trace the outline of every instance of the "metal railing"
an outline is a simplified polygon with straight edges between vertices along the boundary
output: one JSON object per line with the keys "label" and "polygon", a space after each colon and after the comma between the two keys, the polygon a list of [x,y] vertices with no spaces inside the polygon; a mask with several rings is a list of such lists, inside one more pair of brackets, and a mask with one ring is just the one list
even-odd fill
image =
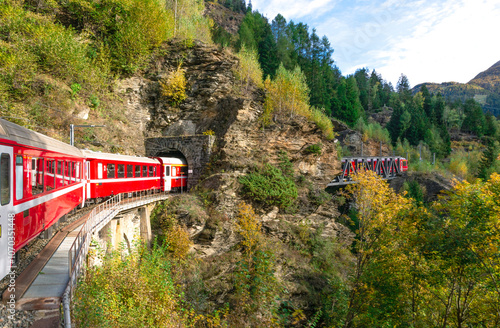
{"label": "metal railing", "polygon": [[69,268],[69,281],[63,295],[63,306],[65,327],[71,328],[71,321],[70,304],[73,294],[73,290],[78,280],[79,275],[85,268],[85,263],[93,233],[100,230],[114,218],[119,213],[124,210],[144,205],[167,198],[168,194],[155,189],[150,190],[119,194],[100,204],[93,209],[78,234],[68,252]]}

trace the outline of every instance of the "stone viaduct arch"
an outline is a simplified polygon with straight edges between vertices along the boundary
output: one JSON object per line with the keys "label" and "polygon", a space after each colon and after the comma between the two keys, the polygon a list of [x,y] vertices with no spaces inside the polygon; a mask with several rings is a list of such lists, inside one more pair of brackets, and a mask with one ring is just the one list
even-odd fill
{"label": "stone viaduct arch", "polygon": [[147,138],[145,141],[146,156],[153,157],[171,156],[176,157],[180,155],[184,156],[188,165],[188,189],[189,189],[196,185],[199,181],[202,173],[205,167],[209,162],[212,151],[212,147],[215,141],[215,136],[205,135],[196,135],[192,136],[183,136],[167,137]]}

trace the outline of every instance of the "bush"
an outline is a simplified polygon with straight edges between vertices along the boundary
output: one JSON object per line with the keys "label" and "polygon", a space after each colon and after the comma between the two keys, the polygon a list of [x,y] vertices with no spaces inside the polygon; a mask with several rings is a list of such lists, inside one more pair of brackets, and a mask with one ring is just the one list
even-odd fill
{"label": "bush", "polygon": [[187,326],[187,314],[182,310],[184,306],[180,297],[179,287],[173,281],[171,270],[172,264],[164,255],[166,251],[163,247],[155,245],[151,251],[143,247],[133,251],[131,255],[123,259],[119,253],[115,253],[105,258],[102,267],[89,268],[85,279],[81,281],[76,290],[74,298],[74,316],[78,327],[160,327]]}
{"label": "bush", "polygon": [[266,99],[264,105],[264,113],[261,119],[264,127],[269,126],[272,121],[272,117],[276,115],[282,117],[298,115],[305,117],[319,127],[327,139],[332,140],[335,136],[331,120],[322,110],[309,106],[309,89],[307,85],[306,78],[298,65],[292,72],[286,69],[281,64],[276,73],[276,77],[272,80],[268,77],[264,83],[266,91]]}
{"label": "bush", "polygon": [[160,81],[161,95],[167,99],[174,106],[178,105],[184,101],[187,97],[186,93],[186,89],[187,81],[184,74],[184,70],[181,69],[181,65],[179,65],[176,71],[175,71],[170,74],[165,78]]}
{"label": "bush", "polygon": [[363,118],[359,118],[356,124],[355,128],[363,134],[363,139],[370,139],[388,144],[392,143],[391,142],[390,135],[387,129],[382,127],[378,122],[374,122],[366,123]]}
{"label": "bush", "polygon": [[321,155],[322,144],[313,144],[313,145],[309,145],[305,150],[306,153],[312,154]]}
{"label": "bush", "polygon": [[268,206],[277,206],[283,209],[286,209],[292,206],[298,195],[297,192],[297,188],[292,178],[285,176],[281,170],[266,162],[262,167],[258,168],[253,172],[241,177],[238,179],[242,186],[241,192],[243,196],[256,202]]}
{"label": "bush", "polygon": [[241,90],[247,92],[250,84],[251,83],[255,84],[257,87],[262,88],[263,86],[263,82],[262,78],[263,74],[260,65],[258,61],[258,56],[256,51],[248,50],[243,46],[236,56],[238,57],[239,61],[239,67],[234,72],[236,77],[240,82]]}

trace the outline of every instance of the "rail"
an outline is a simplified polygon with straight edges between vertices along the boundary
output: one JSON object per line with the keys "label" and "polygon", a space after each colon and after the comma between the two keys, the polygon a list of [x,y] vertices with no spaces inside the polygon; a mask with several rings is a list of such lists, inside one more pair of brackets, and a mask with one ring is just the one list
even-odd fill
{"label": "rail", "polygon": [[100,230],[107,224],[121,211],[135,207],[141,206],[149,203],[167,198],[168,193],[160,192],[156,189],[142,191],[120,194],[114,196],[105,202],[95,207],[91,212],[87,220],[82,226],[78,234],[68,252],[69,270],[69,281],[63,295],[63,303],[65,327],[71,328],[70,302],[73,295],[73,290],[84,267],[85,262],[93,233]]}

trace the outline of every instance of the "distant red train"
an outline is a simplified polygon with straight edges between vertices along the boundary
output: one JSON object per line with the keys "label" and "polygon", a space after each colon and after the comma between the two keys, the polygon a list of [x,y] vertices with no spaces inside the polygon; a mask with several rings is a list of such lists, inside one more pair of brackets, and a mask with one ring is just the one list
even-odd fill
{"label": "distant red train", "polygon": [[342,172],[331,181],[326,187],[341,187],[347,184],[353,183],[352,175],[362,170],[369,171],[373,171],[378,175],[385,179],[390,179],[394,178],[399,174],[408,170],[408,161],[405,157],[393,156],[365,157],[358,156],[360,157],[351,157],[341,158]]}
{"label": "distant red train", "polygon": [[187,189],[187,164],[184,158],[159,157],[153,158],[120,155],[82,150],[10,122],[0,119],[0,279],[7,275],[10,270],[14,254],[43,231],[50,227],[71,210],[90,201],[95,202],[117,194],[144,190],[167,191],[179,191]]}

